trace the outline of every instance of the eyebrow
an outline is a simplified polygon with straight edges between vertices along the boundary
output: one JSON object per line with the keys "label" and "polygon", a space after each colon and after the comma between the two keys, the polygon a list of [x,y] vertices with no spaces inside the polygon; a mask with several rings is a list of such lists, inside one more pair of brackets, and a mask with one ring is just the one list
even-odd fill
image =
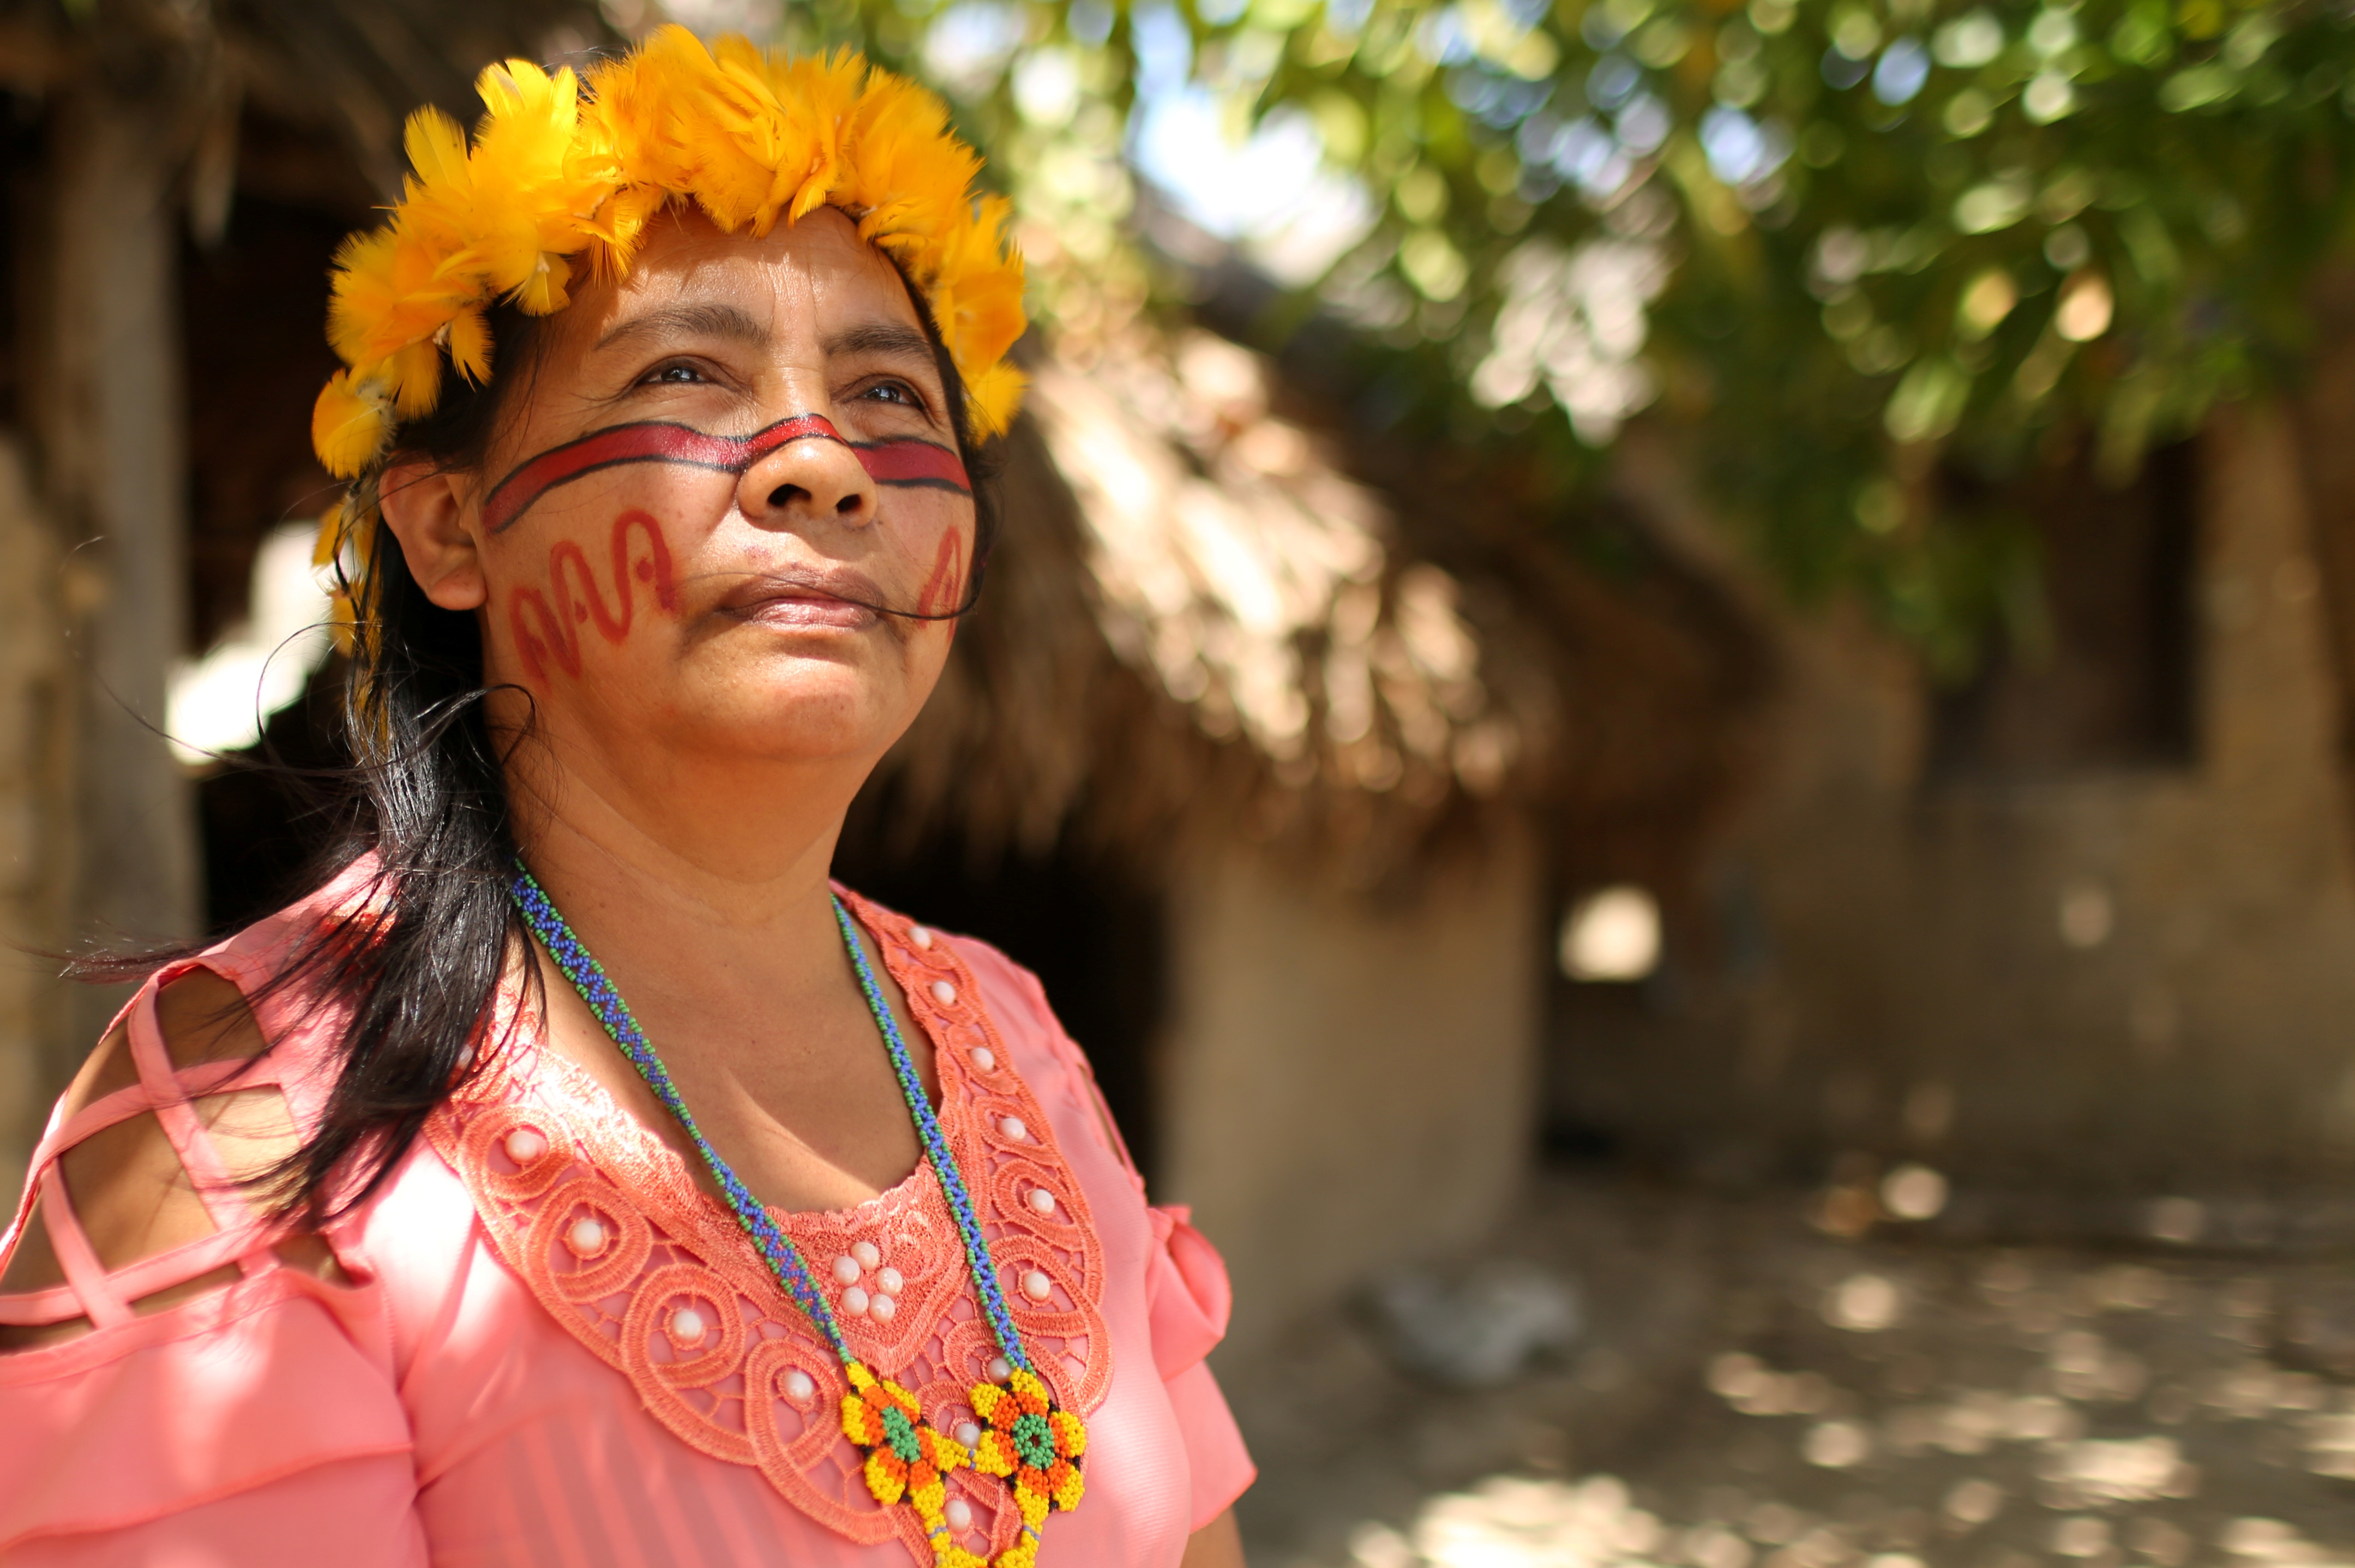
{"label": "eyebrow", "polygon": [[716,337],[755,346],[767,342],[768,330],[751,315],[732,305],[719,303],[680,304],[655,309],[613,325],[595,345],[599,351],[642,338],[677,336]]}
{"label": "eyebrow", "polygon": [[928,366],[935,362],[935,350],[931,341],[915,327],[887,322],[872,322],[851,327],[828,338],[824,347],[829,357],[852,354],[901,355],[921,357]]}
{"label": "eyebrow", "polygon": [[[719,303],[697,303],[662,306],[613,325],[595,345],[599,351],[647,337],[685,336],[716,337],[754,346],[766,343],[770,334],[761,323],[736,306]],[[828,338],[823,347],[829,357],[858,354],[913,357],[931,366],[937,358],[932,342],[915,327],[891,322],[870,322],[850,327]]]}

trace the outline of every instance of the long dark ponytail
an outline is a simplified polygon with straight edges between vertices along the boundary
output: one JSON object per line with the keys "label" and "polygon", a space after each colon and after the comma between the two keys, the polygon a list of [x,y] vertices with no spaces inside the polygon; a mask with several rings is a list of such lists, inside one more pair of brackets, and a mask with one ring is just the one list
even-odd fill
{"label": "long dark ponytail", "polygon": [[[486,719],[482,642],[475,613],[446,611],[429,601],[380,517],[378,485],[384,470],[421,463],[437,471],[479,470],[504,414],[538,373],[540,323],[504,307],[492,319],[501,368],[480,387],[445,372],[443,399],[433,414],[402,425],[384,465],[354,485],[346,508],[372,525],[376,542],[366,569],[349,573],[356,636],[343,716],[349,766],[335,772],[341,830],[315,863],[314,891],[371,859],[366,888],[354,888],[267,987],[342,1012],[335,1077],[316,1122],[302,1129],[301,1146],[264,1179],[283,1212],[321,1221],[366,1200],[408,1152],[434,1108],[504,1042],[489,1039],[501,975],[529,950],[527,931],[507,893],[517,850],[505,775],[507,753],[532,741],[531,727],[496,731]],[[969,429],[963,385],[921,291],[908,290],[940,369],[957,443],[976,486],[975,586],[997,530],[988,466]],[[83,965],[91,978],[121,978],[122,965]],[[526,965],[527,986],[539,984],[537,965]]]}

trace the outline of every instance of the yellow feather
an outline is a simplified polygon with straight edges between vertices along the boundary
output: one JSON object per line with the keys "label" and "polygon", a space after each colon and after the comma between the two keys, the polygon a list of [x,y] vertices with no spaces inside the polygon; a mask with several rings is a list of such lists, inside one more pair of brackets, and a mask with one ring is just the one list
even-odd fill
{"label": "yellow feather", "polygon": [[410,114],[404,130],[404,148],[416,172],[414,181],[429,186],[462,177],[466,157],[466,143],[464,128],[439,109],[429,104]]}
{"label": "yellow feather", "polygon": [[394,408],[402,419],[415,419],[432,411],[438,401],[442,374],[441,356],[435,345],[429,339],[410,344],[398,350],[384,362],[383,373],[392,385]]}
{"label": "yellow feather", "polygon": [[1012,364],[1000,360],[967,381],[968,416],[975,434],[986,440],[1003,434],[1011,426],[1027,386],[1027,376]]}
{"label": "yellow feather", "polygon": [[446,347],[453,367],[470,382],[479,385],[487,380],[491,370],[491,340],[485,315],[478,306],[462,312],[449,323]]}
{"label": "yellow feather", "polygon": [[561,256],[544,254],[538,258],[540,266],[513,291],[514,303],[526,315],[545,315],[562,308],[569,301],[570,267]]}
{"label": "yellow feather", "polygon": [[353,478],[365,471],[379,455],[389,432],[382,401],[357,389],[350,371],[341,371],[329,380],[314,405],[312,431],[314,450],[330,474],[338,478]]}
{"label": "yellow feather", "polygon": [[491,374],[492,344],[482,307],[503,296],[534,315],[563,309],[580,268],[606,279],[624,272],[650,219],[670,201],[693,201],[723,230],[762,232],[831,203],[853,216],[863,237],[891,252],[926,298],[967,388],[975,429],[995,434],[1011,421],[1025,382],[1003,357],[1025,328],[1022,260],[1007,240],[1007,204],[973,192],[980,159],[951,132],[947,107],[937,96],[847,51],[796,60],[730,37],[709,48],[685,28],[668,25],[624,56],[599,63],[585,80],[517,59],[488,67],[476,80],[485,110],[470,143],[457,123],[428,107],[409,118],[403,140],[411,165],[403,198],[383,228],[349,238],[336,256],[328,339],[346,365],[314,410],[314,441],[333,473],[356,474],[378,459],[398,418],[414,419],[437,404],[443,360],[472,381]]}
{"label": "yellow feather", "polygon": [[311,563],[314,570],[326,567],[332,563],[341,544],[346,503],[340,501],[330,507],[322,514]]}

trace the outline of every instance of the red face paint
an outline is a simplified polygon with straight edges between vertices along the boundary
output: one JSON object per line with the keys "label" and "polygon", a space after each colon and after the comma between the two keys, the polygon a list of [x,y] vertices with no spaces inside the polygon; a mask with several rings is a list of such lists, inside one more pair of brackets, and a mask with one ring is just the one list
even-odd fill
{"label": "red face paint", "polygon": [[[533,588],[518,590],[510,597],[510,623],[527,673],[540,685],[548,685],[549,663],[570,677],[581,671],[580,624],[591,624],[610,644],[619,644],[628,635],[634,614],[634,581],[648,584],[656,605],[666,613],[676,608],[672,562],[660,527],[647,512],[633,509],[618,516],[611,536],[615,608],[609,608],[584,552],[573,540],[561,541],[549,550],[548,597]],[[644,551],[633,561],[633,533],[644,536]]]}
{"label": "red face paint", "polygon": [[962,540],[956,530],[951,529],[943,536],[932,570],[918,594],[917,614],[927,617],[937,616],[956,603],[962,596],[964,586]]}
{"label": "red face paint", "polygon": [[955,450],[912,437],[862,443],[847,441],[823,415],[803,414],[785,419],[747,437],[713,436],[671,421],[643,421],[610,427],[542,453],[517,467],[491,491],[485,503],[485,525],[495,534],[512,525],[545,493],[598,470],[628,464],[661,462],[741,475],[761,458],[795,440],[824,439],[849,447],[876,483],[902,487],[933,487],[970,496],[970,479]]}

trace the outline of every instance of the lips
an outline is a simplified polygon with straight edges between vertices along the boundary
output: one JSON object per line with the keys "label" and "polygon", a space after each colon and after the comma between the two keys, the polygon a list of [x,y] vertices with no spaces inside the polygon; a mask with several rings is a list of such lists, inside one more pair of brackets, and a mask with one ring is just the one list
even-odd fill
{"label": "lips", "polygon": [[858,630],[874,624],[879,618],[874,611],[837,599],[785,597],[763,601],[737,613],[739,619],[780,626]]}
{"label": "lips", "polygon": [[880,619],[874,605],[881,600],[879,590],[864,574],[848,569],[812,574],[753,579],[728,594],[716,607],[719,612],[739,620],[784,628],[817,630],[864,630]]}

